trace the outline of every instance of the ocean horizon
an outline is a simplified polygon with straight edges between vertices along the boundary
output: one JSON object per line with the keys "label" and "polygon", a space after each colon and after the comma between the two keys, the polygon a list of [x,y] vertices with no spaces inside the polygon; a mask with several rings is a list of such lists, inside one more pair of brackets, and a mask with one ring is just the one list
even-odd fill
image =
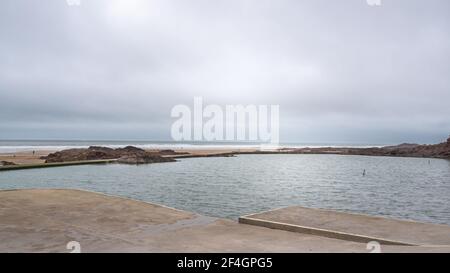
{"label": "ocean horizon", "polygon": [[[12,153],[32,151],[56,151],[75,148],[86,148],[90,146],[100,146],[112,148],[118,148],[128,146],[133,146],[144,149],[185,149],[189,150],[202,149],[258,149],[274,145],[260,142],[222,141],[189,141],[151,140],[0,140],[0,153]],[[356,147],[360,148],[369,147],[380,147],[384,146],[395,145],[390,143],[354,143],[348,142],[344,143],[330,142],[319,143],[307,142],[282,142],[278,144],[279,148],[304,148],[309,147],[313,148],[326,147]]]}

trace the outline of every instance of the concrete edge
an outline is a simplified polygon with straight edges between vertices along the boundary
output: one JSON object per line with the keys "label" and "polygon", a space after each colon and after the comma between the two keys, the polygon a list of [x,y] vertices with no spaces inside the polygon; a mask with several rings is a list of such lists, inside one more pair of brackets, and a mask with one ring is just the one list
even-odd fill
{"label": "concrete edge", "polygon": [[[104,160],[94,160],[72,161],[65,162],[47,163],[25,164],[12,165],[10,166],[1,166],[0,171],[11,171],[15,170],[34,169],[41,168],[64,167],[68,166],[87,165],[104,165],[108,164],[117,163],[118,159],[106,159]],[[174,161],[163,162],[159,162],[147,163],[151,164],[172,163],[177,162],[176,158],[173,157]],[[138,164],[121,164],[124,165],[140,165]]]}
{"label": "concrete edge", "polygon": [[381,244],[389,245],[410,246],[417,246],[417,245],[409,243],[398,241],[374,237],[356,234],[342,232],[310,227],[290,224],[278,222],[257,219],[251,218],[247,216],[242,216],[244,217],[239,217],[238,221],[239,223],[281,230],[292,232],[302,233],[312,235],[325,237],[330,238],[363,243],[367,243],[371,241],[376,241]]}
{"label": "concrete edge", "polygon": [[0,167],[0,171],[7,171],[18,170],[27,169],[44,168],[57,167],[72,166],[79,165],[100,164],[104,164],[113,163],[117,161],[117,159],[109,159],[105,160],[94,160],[76,161],[62,162],[52,163],[48,163],[26,164],[21,164],[17,165],[5,166]]}
{"label": "concrete edge", "polygon": [[[355,216],[364,217],[368,217],[377,219],[382,220],[389,220],[406,222],[418,224],[432,225],[435,226],[450,227],[449,225],[439,223],[425,222],[421,222],[421,221],[402,218],[398,218],[391,216],[385,216],[360,213],[350,211],[342,210],[335,210],[327,208],[308,207],[302,207],[310,210],[313,210],[325,212],[330,212]],[[303,206],[282,206],[284,207],[280,207],[260,212],[256,213],[247,214],[240,217],[252,218],[259,215],[264,214],[268,212],[272,212],[284,209],[295,207],[301,207]]]}
{"label": "concrete edge", "polygon": [[[363,243],[367,243],[371,241],[376,241],[381,244],[387,245],[408,246],[442,247],[449,247],[449,245],[421,245],[371,236],[367,236],[363,235],[330,230],[311,227],[291,224],[267,220],[256,219],[251,217],[261,214],[260,213],[238,217],[238,223],[286,231],[330,238]],[[103,196],[130,201],[151,205],[189,214],[195,217],[202,216],[200,214],[180,209],[175,208],[160,204],[122,196],[114,195],[106,193],[76,188],[28,188],[24,189],[0,189],[0,192],[17,191],[49,190],[64,191],[74,191],[90,193]],[[268,211],[275,211],[283,208],[277,208]],[[217,220],[223,218],[211,217]],[[358,215],[367,216],[363,214],[356,214]],[[320,211],[324,209],[316,209]]]}
{"label": "concrete edge", "polygon": [[137,199],[105,193],[82,189],[76,188],[24,188],[20,189],[0,189],[0,194],[1,192],[14,191],[21,191],[44,190],[65,191],[74,191],[90,193],[104,196],[119,199],[136,202],[160,207],[180,212],[189,213],[193,215],[194,216],[200,216],[202,215],[196,213],[171,207],[157,203],[154,203]]}

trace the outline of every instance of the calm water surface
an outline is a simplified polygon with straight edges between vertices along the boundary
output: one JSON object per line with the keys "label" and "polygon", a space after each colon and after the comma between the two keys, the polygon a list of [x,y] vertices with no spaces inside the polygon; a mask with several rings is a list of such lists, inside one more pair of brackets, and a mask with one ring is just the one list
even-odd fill
{"label": "calm water surface", "polygon": [[[450,224],[450,161],[437,159],[324,155],[242,155],[234,158],[202,158],[184,159],[177,162],[136,166],[112,164],[108,165],[92,165],[0,172],[0,189],[31,188],[79,188],[153,202],[210,216],[236,219],[238,216],[275,208],[294,205],[331,209],[429,222]],[[366,168],[366,176],[361,175]]]}

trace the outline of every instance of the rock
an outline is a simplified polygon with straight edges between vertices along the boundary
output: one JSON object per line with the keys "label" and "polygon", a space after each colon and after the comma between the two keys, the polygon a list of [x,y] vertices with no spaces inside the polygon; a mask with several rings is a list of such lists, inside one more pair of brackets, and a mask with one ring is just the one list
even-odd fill
{"label": "rock", "polygon": [[431,145],[424,145],[405,143],[394,146],[387,146],[379,148],[374,147],[372,148],[333,148],[329,147],[321,148],[302,148],[293,150],[292,153],[311,154],[333,154],[356,155],[379,156],[391,156],[414,157],[446,158],[450,158],[450,136],[445,142]]}
{"label": "rock", "polygon": [[119,148],[115,150],[117,152],[121,154],[141,154],[146,153],[146,151],[142,149],[132,146],[127,146],[123,148]]}
{"label": "rock", "polygon": [[384,149],[411,149],[416,147],[420,145],[419,144],[403,143],[402,144],[393,146],[386,146],[382,148]]}
{"label": "rock", "polygon": [[120,157],[117,161],[118,163],[127,164],[137,164],[135,165],[144,164],[154,163],[167,162],[172,162],[176,161],[172,158],[168,158],[162,157],[158,155],[154,155],[149,153],[143,155],[139,154],[133,155],[127,155]]}
{"label": "rock", "polygon": [[115,150],[110,148],[104,147],[91,146],[87,149],[70,149],[57,152],[50,154],[46,157],[45,156],[46,163],[62,162],[75,161],[94,160],[107,159],[115,159],[121,157]]}
{"label": "rock", "polygon": [[172,155],[181,154],[174,151],[175,150],[165,149],[167,150],[162,150],[158,152],[162,155]]}
{"label": "rock", "polygon": [[10,166],[17,165],[15,163],[7,161],[0,161],[0,166]]}
{"label": "rock", "polygon": [[164,158],[157,152],[151,153],[137,147],[129,146],[122,148],[113,149],[107,147],[91,146],[86,149],[70,149],[57,152],[50,154],[44,158],[46,163],[78,161],[95,160],[118,159],[118,162],[129,164],[142,164],[160,162],[171,162],[176,160],[169,158]]}

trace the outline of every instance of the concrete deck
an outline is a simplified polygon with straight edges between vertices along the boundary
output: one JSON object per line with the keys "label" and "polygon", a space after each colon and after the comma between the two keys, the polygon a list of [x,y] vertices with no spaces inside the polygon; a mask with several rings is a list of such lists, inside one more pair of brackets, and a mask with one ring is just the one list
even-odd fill
{"label": "concrete deck", "polygon": [[[149,203],[80,190],[14,190],[10,191],[0,191],[0,252],[70,252],[66,248],[68,241],[79,241],[82,252],[368,252],[364,243],[336,239],[242,224],[229,220],[212,218]],[[450,252],[450,247],[381,246],[383,252]]]}
{"label": "concrete deck", "polygon": [[393,245],[438,246],[450,245],[450,226],[444,225],[431,224],[364,215],[347,213],[320,209],[315,209],[296,206],[273,210],[261,213],[240,217],[239,222],[252,225],[321,236],[340,239],[367,243],[374,240],[384,244]]}

